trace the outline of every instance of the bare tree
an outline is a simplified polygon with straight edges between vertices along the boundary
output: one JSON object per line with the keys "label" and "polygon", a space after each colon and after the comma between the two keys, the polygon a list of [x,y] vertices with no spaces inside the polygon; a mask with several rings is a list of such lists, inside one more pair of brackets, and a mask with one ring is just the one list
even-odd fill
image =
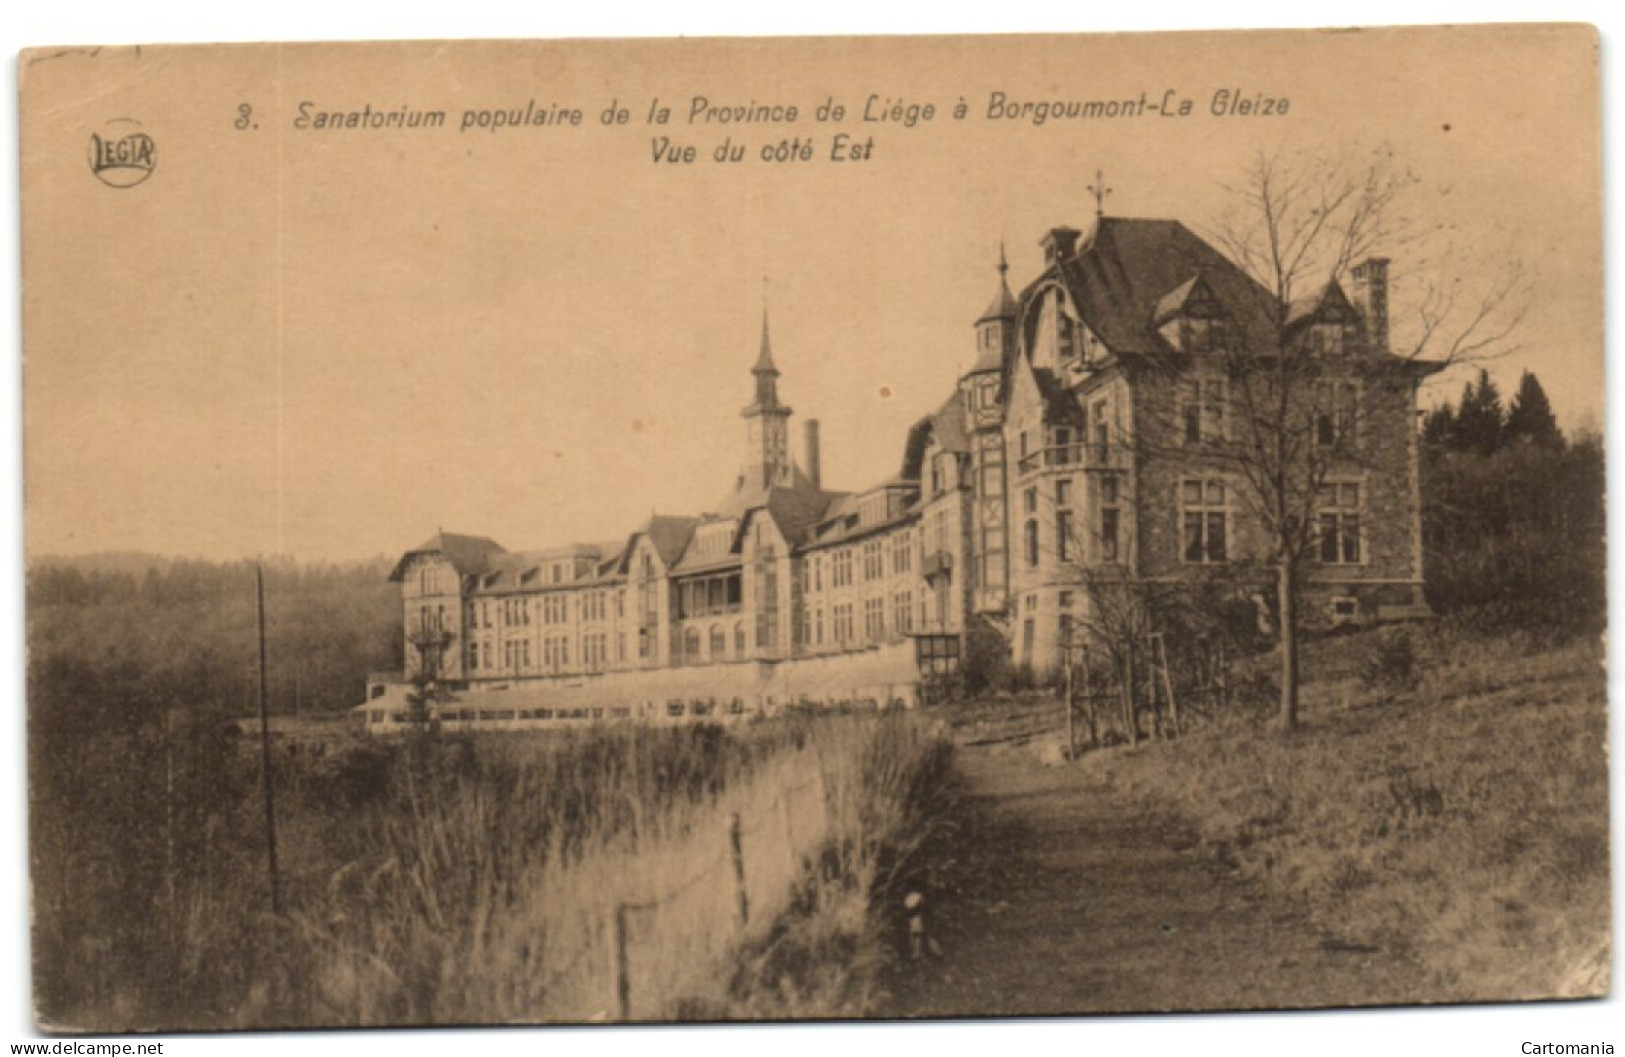
{"label": "bare tree", "polygon": [[[1327,538],[1322,505],[1331,472],[1361,462],[1356,439],[1376,414],[1393,412],[1399,400],[1412,401],[1420,376],[1506,352],[1528,305],[1529,285],[1515,256],[1476,265],[1458,260],[1451,228],[1428,221],[1419,178],[1382,150],[1364,159],[1260,152],[1231,191],[1234,207],[1209,235],[1254,281],[1277,340],[1263,349],[1234,335],[1214,342],[1228,386],[1219,415],[1228,420],[1202,439],[1206,457],[1231,471],[1240,503],[1263,533],[1263,560],[1274,568],[1281,662],[1279,724],[1288,730],[1298,724],[1300,606],[1304,563],[1313,551],[1340,544]],[[1381,251],[1402,262],[1395,284],[1410,287],[1394,309],[1384,304],[1382,324],[1360,319],[1357,339],[1367,346],[1364,357],[1328,355],[1343,336],[1321,333],[1315,322],[1351,270]],[[1370,388],[1364,391],[1343,384],[1357,380]]]}
{"label": "bare tree", "polygon": [[[1124,735],[1137,744],[1141,736],[1142,699],[1154,699],[1157,692],[1150,671],[1157,663],[1169,663],[1171,681],[1180,650],[1193,655],[1199,639],[1209,645],[1233,637],[1237,608],[1253,613],[1251,603],[1240,598],[1231,579],[1216,570],[1199,580],[1179,582],[1137,576],[1133,536],[1110,549],[1112,560],[1100,560],[1108,550],[1098,518],[1060,517],[1049,490],[1040,490],[1043,504],[1058,530],[1043,537],[1038,555],[1052,568],[1053,582],[1080,591],[1085,604],[1069,614],[1060,645],[1073,662],[1088,668],[1091,687],[1115,687]],[[1167,655],[1153,658],[1153,634],[1163,635]],[[1188,667],[1197,663],[1195,656],[1187,656]]]}

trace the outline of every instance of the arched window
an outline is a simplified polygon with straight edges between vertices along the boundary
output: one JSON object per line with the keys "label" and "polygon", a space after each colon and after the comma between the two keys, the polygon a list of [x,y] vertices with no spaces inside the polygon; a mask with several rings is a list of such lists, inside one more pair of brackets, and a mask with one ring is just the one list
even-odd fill
{"label": "arched window", "polygon": [[715,660],[720,659],[726,654],[726,633],[721,625],[713,625],[710,634],[710,659]]}

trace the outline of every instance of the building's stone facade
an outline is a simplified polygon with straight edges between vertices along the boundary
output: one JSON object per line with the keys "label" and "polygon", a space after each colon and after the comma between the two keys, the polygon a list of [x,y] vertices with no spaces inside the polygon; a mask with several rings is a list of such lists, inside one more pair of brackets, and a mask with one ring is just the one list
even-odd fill
{"label": "building's stone facade", "polygon": [[744,468],[723,500],[693,516],[655,516],[620,541],[511,553],[487,539],[440,533],[403,556],[391,577],[401,584],[409,667],[422,657],[412,638],[424,628],[442,631],[441,677],[464,689],[565,686],[602,673],[793,663],[914,642],[927,660],[953,652],[974,619],[985,618],[1007,635],[1014,660],[1041,668],[1055,664],[1089,602],[1083,572],[1103,568],[1155,583],[1230,577],[1242,591],[1257,585],[1270,551],[1234,456],[1249,418],[1238,364],[1291,355],[1316,366],[1289,401],[1326,468],[1324,502],[1306,574],[1310,618],[1376,620],[1421,608],[1415,387],[1429,369],[1387,352],[1386,262],[1371,260],[1355,270],[1352,300],[1334,283],[1308,301],[1274,307],[1260,286],[1177,222],[1101,218],[1088,238],[1062,227],[1044,237],[1045,270],[1016,296],[1000,274],[997,296],[972,329],[977,358],[940,408],[909,431],[899,476],[861,492],[826,491],[820,478],[815,421],[800,465],[788,454],[790,408],[781,403],[765,320],[747,420]]}

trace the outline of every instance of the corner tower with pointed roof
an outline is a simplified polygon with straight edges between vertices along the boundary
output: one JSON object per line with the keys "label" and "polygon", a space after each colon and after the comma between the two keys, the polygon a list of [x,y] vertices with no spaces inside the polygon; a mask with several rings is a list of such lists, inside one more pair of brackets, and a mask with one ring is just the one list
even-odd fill
{"label": "corner tower with pointed roof", "polygon": [[975,428],[986,428],[998,425],[1000,380],[1006,360],[1014,351],[1016,342],[1018,307],[1007,281],[1008,263],[1001,243],[998,267],[999,283],[994,298],[975,324],[976,344],[976,358],[971,368],[960,381],[960,389],[966,401],[967,420]]}
{"label": "corner tower with pointed roof", "polygon": [[969,529],[974,566],[971,585],[975,608],[982,612],[998,611],[1005,605],[1008,582],[1006,447],[1002,429],[1005,411],[1002,396],[1003,371],[1016,349],[1018,306],[1007,283],[1008,263],[1001,243],[998,266],[999,282],[995,296],[975,325],[977,356],[970,370],[958,381],[966,422],[972,433],[970,478],[974,498]]}
{"label": "corner tower with pointed roof", "polygon": [[747,490],[790,486],[794,481],[794,471],[789,452],[788,422],[793,410],[780,402],[777,391],[778,371],[772,357],[768,316],[764,305],[759,356],[752,370],[755,381],[755,399],[741,412],[747,423],[747,449],[742,482]]}

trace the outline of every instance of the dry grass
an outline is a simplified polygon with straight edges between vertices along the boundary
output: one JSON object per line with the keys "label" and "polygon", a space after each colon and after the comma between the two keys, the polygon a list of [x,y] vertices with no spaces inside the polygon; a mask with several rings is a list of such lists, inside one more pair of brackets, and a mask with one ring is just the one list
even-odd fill
{"label": "dry grass", "polygon": [[[138,915],[100,918],[91,943],[56,944],[53,920],[41,921],[42,1017],[59,1027],[110,1030],[609,1020],[621,1015],[619,979],[626,979],[634,1020],[734,1014],[772,1004],[743,985],[739,965],[785,945],[786,923],[868,945],[868,894],[879,886],[925,775],[921,762],[945,751],[916,715],[796,717],[739,728],[605,728],[569,737],[483,736],[385,744],[358,742],[316,756],[307,750],[278,759],[284,914],[265,913],[255,798],[232,800],[212,859],[188,862]],[[861,967],[808,957],[778,975],[781,1014],[833,1015],[829,1002],[862,1002],[871,978]],[[57,892],[68,903],[100,902],[99,875],[79,873],[86,885]],[[617,920],[624,926],[624,963],[613,940]],[[88,974],[98,960],[126,971]],[[741,915],[739,865],[749,916]],[[131,849],[152,835],[126,834]],[[741,855],[733,854],[736,817]]]}
{"label": "dry grass", "polygon": [[[1607,990],[1610,955],[1606,699],[1601,646],[1589,638],[1554,644],[1523,632],[1485,636],[1446,626],[1423,630],[1375,632],[1323,642],[1306,659],[1305,728],[1291,736],[1235,726],[1198,731],[1175,743],[1096,755],[1087,763],[1126,792],[1191,818],[1220,860],[1258,881],[1277,899],[1299,901],[1325,931],[1327,944],[1381,947],[1417,961],[1431,1001],[1499,1000],[1599,994]],[[1403,654],[1383,637],[1413,634],[1414,668],[1383,679],[1384,662]]]}

